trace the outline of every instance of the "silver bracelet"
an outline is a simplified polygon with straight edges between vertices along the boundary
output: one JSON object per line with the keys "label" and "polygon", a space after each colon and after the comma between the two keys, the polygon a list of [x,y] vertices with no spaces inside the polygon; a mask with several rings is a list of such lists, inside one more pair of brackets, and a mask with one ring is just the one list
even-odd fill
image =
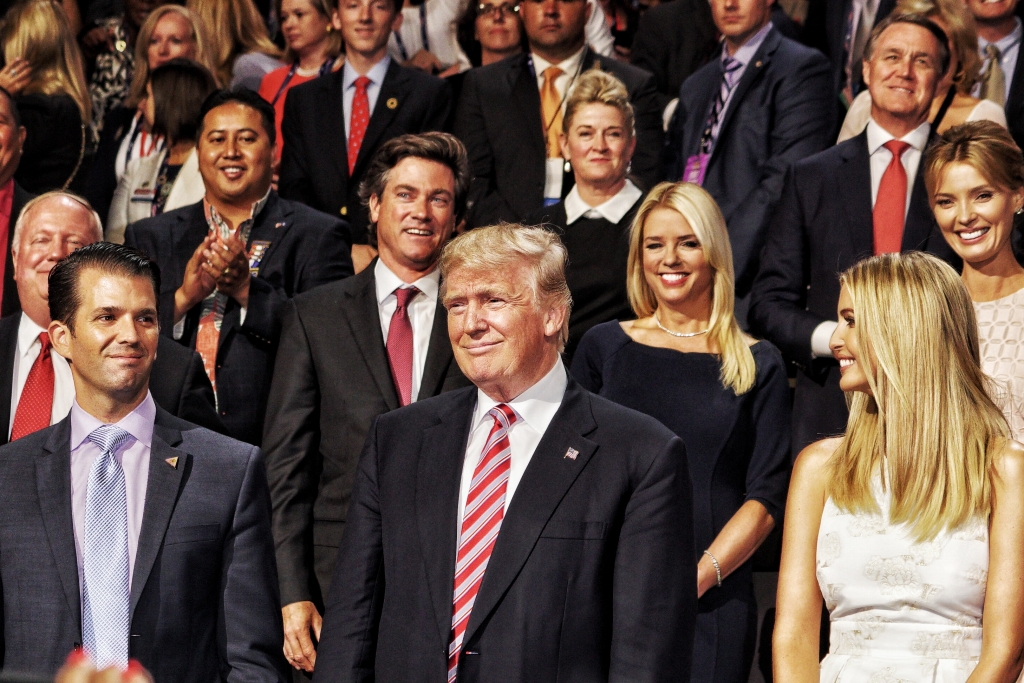
{"label": "silver bracelet", "polygon": [[715,569],[717,584],[718,587],[721,587],[722,583],[722,578],[721,571],[719,563],[713,554],[706,550],[702,553],[708,556],[711,560]]}

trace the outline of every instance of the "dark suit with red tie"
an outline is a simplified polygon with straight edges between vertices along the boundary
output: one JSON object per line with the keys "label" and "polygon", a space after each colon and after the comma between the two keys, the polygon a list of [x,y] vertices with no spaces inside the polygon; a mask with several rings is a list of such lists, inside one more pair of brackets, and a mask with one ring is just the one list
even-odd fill
{"label": "dark suit with red tie", "polygon": [[446,82],[415,69],[403,67],[391,60],[383,81],[352,171],[349,173],[348,143],[343,107],[344,68],[294,88],[288,92],[282,126],[283,143],[279,188],[281,197],[301,202],[326,213],[345,218],[351,225],[353,244],[368,244],[368,213],[358,197],[359,186],[371,158],[383,143],[402,134],[442,130],[448,115],[451,97],[450,88]]}

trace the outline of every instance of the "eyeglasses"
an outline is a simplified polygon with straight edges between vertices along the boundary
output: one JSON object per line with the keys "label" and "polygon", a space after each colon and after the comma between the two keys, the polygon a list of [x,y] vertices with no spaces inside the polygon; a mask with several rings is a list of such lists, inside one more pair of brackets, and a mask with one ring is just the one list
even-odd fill
{"label": "eyeglasses", "polygon": [[518,4],[504,3],[495,5],[482,3],[477,6],[477,12],[478,16],[488,16],[492,18],[497,18],[500,16],[510,16],[519,11]]}

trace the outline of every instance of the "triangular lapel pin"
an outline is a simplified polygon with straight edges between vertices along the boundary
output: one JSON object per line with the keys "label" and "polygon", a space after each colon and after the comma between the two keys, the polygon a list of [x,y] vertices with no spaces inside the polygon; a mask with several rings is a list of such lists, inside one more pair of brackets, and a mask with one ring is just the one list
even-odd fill
{"label": "triangular lapel pin", "polygon": [[567,458],[575,461],[579,453],[575,448],[569,447],[563,459]]}
{"label": "triangular lapel pin", "polygon": [[165,462],[171,466],[172,468],[176,469],[178,461],[178,457],[177,456],[165,459]]}

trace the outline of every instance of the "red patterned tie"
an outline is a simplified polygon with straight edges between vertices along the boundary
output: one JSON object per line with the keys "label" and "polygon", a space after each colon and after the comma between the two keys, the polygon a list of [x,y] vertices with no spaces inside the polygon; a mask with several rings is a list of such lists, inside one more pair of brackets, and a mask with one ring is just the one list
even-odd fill
{"label": "red patterned tie", "polygon": [[347,155],[348,155],[348,167],[350,176],[352,175],[366,131],[370,116],[370,109],[367,88],[372,81],[365,76],[360,76],[354,82],[356,90],[352,103]]}
{"label": "red patterned tie", "polygon": [[892,159],[884,172],[880,182],[873,212],[874,254],[897,253],[901,251],[905,217],[908,181],[906,171],[901,160],[903,153],[910,147],[909,143],[898,140],[891,140],[883,145],[892,153]]}
{"label": "red patterned tie", "polygon": [[18,439],[50,425],[54,393],[55,377],[51,352],[51,344],[47,331],[38,335],[41,346],[39,355],[32,365],[18,403],[11,435],[11,441]]}
{"label": "red patterned tie", "polygon": [[478,463],[475,469],[467,497],[461,529],[454,583],[452,631],[449,649],[448,672],[449,683],[455,680],[459,658],[468,621],[504,516],[511,452],[508,431],[519,419],[515,412],[506,404],[499,404],[487,412],[494,422]]}
{"label": "red patterned tie", "polygon": [[211,311],[200,319],[196,341],[196,349],[202,358],[206,372],[213,386],[214,391],[216,391],[216,361],[219,343],[219,332],[216,327],[216,321],[217,303]]}
{"label": "red patterned tie", "polygon": [[414,287],[396,289],[394,293],[397,299],[397,307],[391,318],[386,345],[392,377],[402,406],[411,404],[413,364],[413,332],[408,311],[408,304],[420,291]]}

